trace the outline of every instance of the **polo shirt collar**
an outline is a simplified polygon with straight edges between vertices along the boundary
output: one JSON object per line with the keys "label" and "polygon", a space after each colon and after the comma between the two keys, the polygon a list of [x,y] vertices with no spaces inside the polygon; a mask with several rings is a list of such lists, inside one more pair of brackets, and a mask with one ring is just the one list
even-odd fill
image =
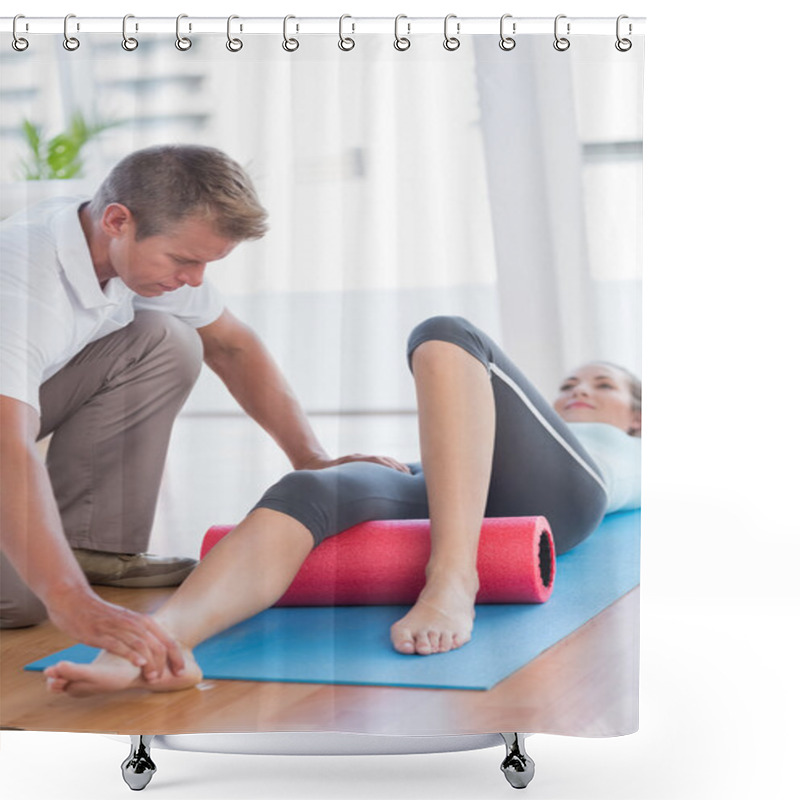
{"label": "polo shirt collar", "polygon": [[61,267],[80,303],[86,308],[96,308],[108,305],[114,302],[102,289],[95,272],[88,244],[83,231],[78,214],[80,206],[86,202],[86,198],[71,198],[64,207],[55,215],[54,227],[58,257]]}

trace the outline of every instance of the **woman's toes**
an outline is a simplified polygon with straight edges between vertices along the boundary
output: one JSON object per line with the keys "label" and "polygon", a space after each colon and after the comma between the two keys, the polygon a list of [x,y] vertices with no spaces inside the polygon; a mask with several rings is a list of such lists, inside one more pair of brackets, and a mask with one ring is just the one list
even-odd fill
{"label": "woman's toes", "polygon": [[49,666],[44,671],[44,675],[46,679],[46,690],[55,694],[63,693],[68,681],[60,672],[60,668],[63,662],[58,664]]}
{"label": "woman's toes", "polygon": [[414,653],[415,645],[413,637],[411,633],[407,628],[396,625],[391,626],[390,635],[394,648],[399,652],[406,654]]}
{"label": "woman's toes", "polygon": [[46,680],[46,690],[55,694],[63,693],[67,683],[68,682],[60,678],[48,677]]}
{"label": "woman's toes", "polygon": [[47,677],[66,684],[72,680],[80,679],[84,677],[86,665],[77,664],[72,662],[62,661],[51,667],[46,672]]}
{"label": "woman's toes", "polygon": [[428,634],[428,639],[430,643],[432,653],[442,652],[441,646],[442,634],[440,631],[430,631]]}
{"label": "woman's toes", "polygon": [[408,654],[415,653],[415,645],[414,640],[409,638],[402,641],[397,645],[396,644],[396,649],[401,652]]}

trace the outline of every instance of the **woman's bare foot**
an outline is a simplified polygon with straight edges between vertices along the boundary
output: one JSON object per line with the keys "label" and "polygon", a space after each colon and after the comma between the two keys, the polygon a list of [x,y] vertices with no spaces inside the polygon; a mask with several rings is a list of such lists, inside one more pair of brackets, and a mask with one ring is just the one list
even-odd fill
{"label": "woman's bare foot", "polygon": [[123,658],[104,651],[90,664],[78,664],[64,660],[43,670],[47,680],[47,690],[56,694],[66,694],[73,697],[83,697],[135,688],[142,688],[158,692],[176,691],[194,686],[202,680],[202,673],[189,648],[181,646],[185,662],[185,670],[176,677],[166,667],[161,678],[147,682],[142,676],[140,669]]}
{"label": "woman's bare foot", "polygon": [[399,653],[424,655],[447,652],[462,646],[470,640],[475,616],[474,606],[479,584],[477,573],[456,574],[446,572],[438,575],[429,574],[426,583],[416,603],[405,616],[391,626],[391,638],[394,647]]}

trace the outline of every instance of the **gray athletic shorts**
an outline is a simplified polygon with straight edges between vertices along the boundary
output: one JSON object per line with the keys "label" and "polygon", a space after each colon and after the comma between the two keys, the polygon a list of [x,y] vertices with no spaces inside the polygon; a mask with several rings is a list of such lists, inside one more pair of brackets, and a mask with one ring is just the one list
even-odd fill
{"label": "gray athletic shorts", "polygon": [[[409,366],[414,349],[428,340],[446,341],[461,347],[485,366],[491,378],[496,407],[496,434],[490,485],[485,517],[546,516],[551,526],[558,553],[566,552],[587,537],[599,525],[607,506],[607,495],[595,463],[555,411],[489,336],[461,317],[439,316],[423,321],[410,334],[407,351]],[[288,474],[267,491],[255,507],[278,510],[298,520],[312,532],[316,546],[326,538],[364,521],[386,519],[421,519],[429,516],[425,479],[420,463],[409,464],[411,475],[374,463],[354,462],[320,470],[299,470]]]}

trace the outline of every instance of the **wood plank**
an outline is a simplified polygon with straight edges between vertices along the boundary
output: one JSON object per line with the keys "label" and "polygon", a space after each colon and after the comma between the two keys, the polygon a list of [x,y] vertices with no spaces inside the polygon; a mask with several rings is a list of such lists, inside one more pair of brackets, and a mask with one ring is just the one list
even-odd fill
{"label": "wood plank", "polygon": [[[136,689],[112,696],[77,699],[47,694],[41,673],[25,672],[22,666],[74,643],[49,622],[30,629],[0,631],[0,727],[26,730],[153,734],[325,730],[404,735],[428,735],[519,730],[590,736],[629,732],[638,726],[639,591],[638,587],[489,691],[372,687],[213,680],[182,692],[158,694]],[[109,601],[145,612],[153,612],[173,590],[129,590],[98,587],[98,593]]]}

